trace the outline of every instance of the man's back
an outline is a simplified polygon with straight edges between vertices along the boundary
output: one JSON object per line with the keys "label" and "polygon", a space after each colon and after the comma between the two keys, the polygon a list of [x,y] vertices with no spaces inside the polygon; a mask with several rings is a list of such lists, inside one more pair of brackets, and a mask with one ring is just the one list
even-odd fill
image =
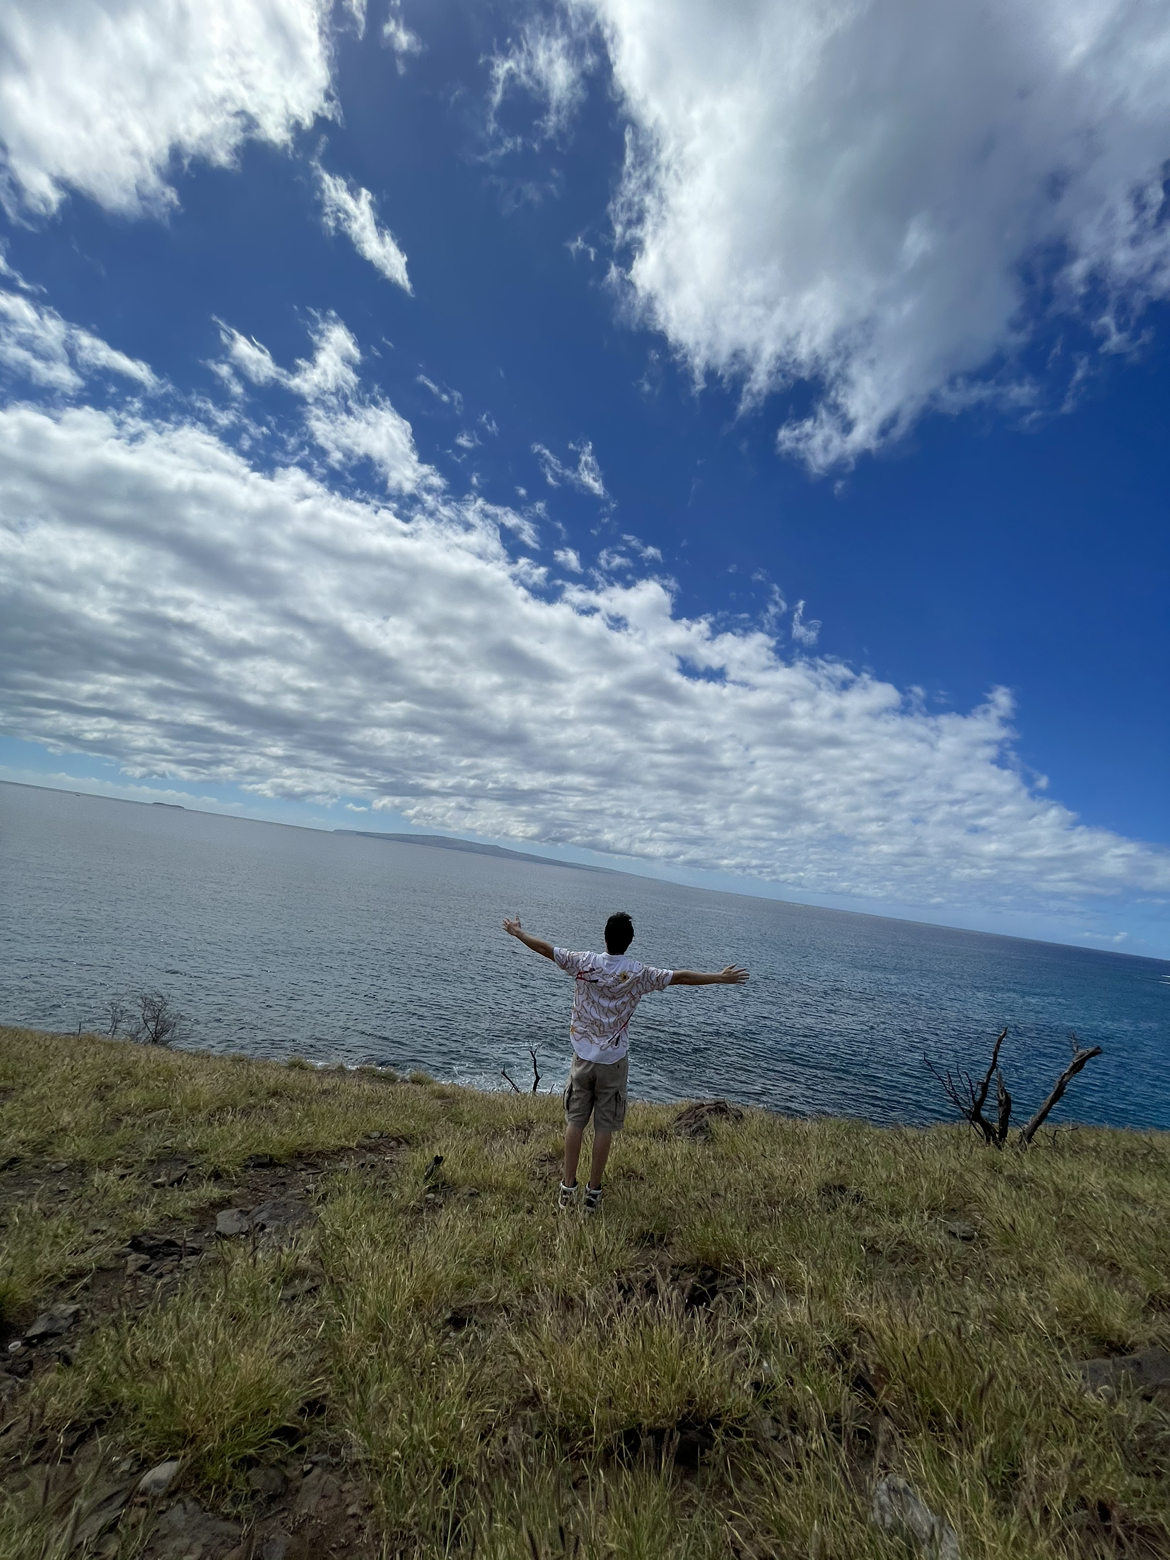
{"label": "man's back", "polygon": [[587,1060],[610,1063],[619,1060],[628,1050],[628,1026],[638,1002],[647,992],[664,990],[671,983],[673,971],[643,965],[623,954],[575,952],[555,947],[554,959],[559,968],[575,977],[576,985],[569,1035],[576,1054]]}

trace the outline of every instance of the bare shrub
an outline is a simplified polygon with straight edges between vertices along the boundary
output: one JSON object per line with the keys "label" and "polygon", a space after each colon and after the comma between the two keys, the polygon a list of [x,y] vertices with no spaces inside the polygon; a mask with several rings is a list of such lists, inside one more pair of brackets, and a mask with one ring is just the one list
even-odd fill
{"label": "bare shrub", "polygon": [[168,995],[159,991],[141,990],[133,994],[113,996],[107,1004],[107,1032],[111,1038],[123,1037],[142,1044],[167,1047],[181,1037],[186,1027],[186,1016],[174,1009]]}
{"label": "bare shrub", "polygon": [[[948,1101],[971,1126],[982,1135],[984,1143],[1001,1149],[1007,1140],[1013,1101],[1007,1089],[999,1065],[1000,1050],[1008,1032],[1006,1028],[997,1037],[988,1067],[978,1085],[965,1070],[942,1073],[930,1059],[924,1056],[924,1063],[940,1084]],[[1069,1083],[1091,1059],[1101,1054],[1101,1046],[1081,1047],[1076,1035],[1070,1032],[1071,1060],[1045,1099],[1017,1136],[1017,1146],[1022,1149],[1030,1144],[1036,1132],[1063,1095]],[[995,1123],[988,1121],[984,1111],[993,1077],[996,1083],[997,1106]]]}

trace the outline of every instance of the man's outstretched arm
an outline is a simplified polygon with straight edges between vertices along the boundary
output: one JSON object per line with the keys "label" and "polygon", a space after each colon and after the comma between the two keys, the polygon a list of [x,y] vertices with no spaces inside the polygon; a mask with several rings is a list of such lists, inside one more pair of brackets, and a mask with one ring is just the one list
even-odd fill
{"label": "man's outstretched arm", "polygon": [[746,982],[749,977],[748,971],[742,967],[731,965],[716,973],[708,973],[685,970],[674,970],[670,985],[687,985],[696,986],[714,984],[740,984]]}
{"label": "man's outstretched arm", "polygon": [[510,918],[505,917],[503,921],[503,928],[510,936],[515,937],[535,952],[551,960],[554,960],[554,949],[552,944],[546,940],[532,936],[522,929],[519,917]]}

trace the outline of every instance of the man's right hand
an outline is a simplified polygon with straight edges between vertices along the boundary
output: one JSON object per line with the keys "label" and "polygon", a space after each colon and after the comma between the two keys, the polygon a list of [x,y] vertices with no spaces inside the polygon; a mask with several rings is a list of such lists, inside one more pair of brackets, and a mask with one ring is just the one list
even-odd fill
{"label": "man's right hand", "polygon": [[749,978],[749,973],[747,969],[739,966],[732,965],[724,968],[718,978],[722,983],[731,984],[740,984],[746,982]]}

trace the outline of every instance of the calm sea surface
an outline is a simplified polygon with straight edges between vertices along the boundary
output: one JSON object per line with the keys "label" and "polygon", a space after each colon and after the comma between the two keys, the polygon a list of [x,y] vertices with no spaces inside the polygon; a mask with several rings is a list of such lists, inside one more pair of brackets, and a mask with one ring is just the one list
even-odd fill
{"label": "calm sea surface", "polygon": [[632,1092],[658,1100],[717,1094],[787,1112],[852,1114],[878,1122],[927,1122],[949,1114],[921,1058],[981,1067],[997,1030],[1011,1026],[1003,1060],[1018,1112],[1029,1112],[1066,1062],[1069,1030],[1106,1051],[1076,1080],[1054,1118],[1170,1129],[1170,963],[854,915],[599,873],[0,784],[0,1021],[58,1029],[101,1028],[110,995],[142,986],[162,988],[190,1019],[189,1046],[414,1069],[485,1087],[499,1087],[504,1065],[521,1084],[531,1075],[526,1046],[537,1047],[543,1086],[560,1084],[567,1072],[571,981],[501,932],[501,916],[518,911],[528,929],[572,948],[597,947],[610,910],[628,908],[638,929],[632,955],[661,966],[713,968],[744,962],[753,976],[745,988],[676,989],[644,999],[632,1027]]}

